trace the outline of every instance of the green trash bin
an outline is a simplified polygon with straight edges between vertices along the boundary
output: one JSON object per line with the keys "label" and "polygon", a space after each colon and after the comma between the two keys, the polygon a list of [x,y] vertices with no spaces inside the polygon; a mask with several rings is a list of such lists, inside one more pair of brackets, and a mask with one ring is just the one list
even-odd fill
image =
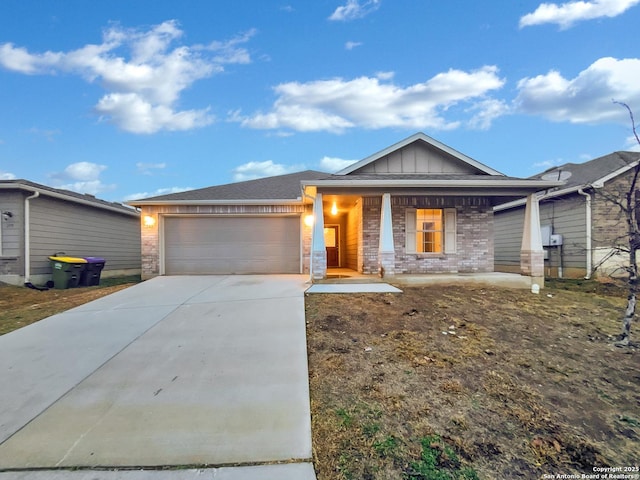
{"label": "green trash bin", "polygon": [[84,258],[61,256],[50,256],[49,259],[51,263],[54,288],[59,289],[65,289],[77,287],[87,262]]}

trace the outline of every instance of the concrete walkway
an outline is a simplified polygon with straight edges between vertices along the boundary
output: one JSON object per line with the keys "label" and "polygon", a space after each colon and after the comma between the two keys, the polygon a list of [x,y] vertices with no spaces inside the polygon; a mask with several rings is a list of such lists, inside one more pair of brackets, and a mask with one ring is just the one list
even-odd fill
{"label": "concrete walkway", "polygon": [[[0,471],[0,480],[18,478],[27,480],[96,478],[95,471],[29,471],[35,469],[88,467],[105,469],[97,478],[113,479],[278,478],[312,479],[310,417],[303,295],[306,277],[296,275],[261,276],[159,277],[0,337],[0,383],[7,388],[0,389]],[[164,471],[156,470],[106,472],[113,467],[148,467],[201,465],[262,464],[258,466]],[[285,465],[265,465],[271,462],[293,462]]]}

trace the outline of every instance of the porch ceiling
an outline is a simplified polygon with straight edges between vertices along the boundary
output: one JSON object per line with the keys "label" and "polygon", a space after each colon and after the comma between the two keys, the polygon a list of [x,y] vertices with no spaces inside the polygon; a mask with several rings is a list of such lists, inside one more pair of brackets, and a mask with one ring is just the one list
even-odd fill
{"label": "porch ceiling", "polygon": [[335,202],[338,211],[337,215],[343,214],[353,208],[361,197],[362,196],[356,195],[349,195],[327,194],[323,194],[323,212],[325,217],[332,215],[331,210]]}

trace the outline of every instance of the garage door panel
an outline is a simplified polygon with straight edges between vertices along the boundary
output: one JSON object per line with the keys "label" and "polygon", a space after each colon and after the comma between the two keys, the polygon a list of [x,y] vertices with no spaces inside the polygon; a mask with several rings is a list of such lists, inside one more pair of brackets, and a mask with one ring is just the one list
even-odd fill
{"label": "garage door panel", "polygon": [[300,273],[300,219],[296,217],[166,217],[164,225],[165,274],[292,273]]}

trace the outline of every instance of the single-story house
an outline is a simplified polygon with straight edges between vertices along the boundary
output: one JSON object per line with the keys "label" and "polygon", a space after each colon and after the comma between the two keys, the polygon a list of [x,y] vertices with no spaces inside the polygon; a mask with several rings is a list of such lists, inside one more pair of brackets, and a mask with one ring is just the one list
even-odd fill
{"label": "single-story house", "polygon": [[[622,200],[629,189],[635,168],[640,160],[640,152],[622,152],[609,154],[581,164],[568,163],[545,171],[532,177],[531,180],[560,180],[566,182],[560,186],[538,192],[539,209],[543,247],[545,252],[545,273],[546,277],[589,278],[593,275],[607,275],[623,273],[622,268],[626,259],[615,246],[625,244],[627,228],[625,219],[619,207],[607,199],[605,195],[613,195]],[[496,255],[495,262],[497,271],[514,272],[519,270],[519,248],[522,237],[520,226],[525,214],[525,203],[521,199],[494,207],[494,213],[496,238],[495,245]]]}
{"label": "single-story house", "polygon": [[48,257],[62,251],[69,256],[83,257],[90,256],[105,258],[106,262],[102,277],[141,274],[140,227],[140,213],[130,207],[98,199],[93,196],[49,187],[25,180],[0,180],[0,281],[20,286],[27,282],[41,285],[51,280],[52,270]]}
{"label": "single-story house", "polygon": [[142,276],[148,278],[158,275],[260,273],[310,273],[314,279],[323,279],[333,267],[348,268],[365,274],[380,275],[485,272],[494,272],[493,206],[520,198],[528,198],[528,220],[521,225],[525,239],[522,245],[522,272],[537,279],[542,277],[542,253],[535,192],[560,185],[559,181],[508,177],[422,133],[417,133],[334,174],[308,171],[205,188],[128,202],[142,210]]}

